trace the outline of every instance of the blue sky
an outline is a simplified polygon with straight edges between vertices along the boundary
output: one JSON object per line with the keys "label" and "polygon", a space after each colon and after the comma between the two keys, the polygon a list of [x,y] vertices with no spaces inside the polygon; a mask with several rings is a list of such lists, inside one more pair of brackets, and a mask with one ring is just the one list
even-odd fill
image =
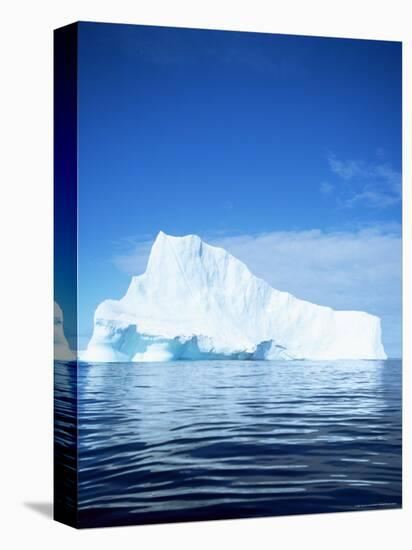
{"label": "blue sky", "polygon": [[117,25],[82,23],[79,29],[79,329],[81,347],[91,334],[94,308],[105,298],[120,298],[127,289],[131,274],[143,271],[149,247],[159,229],[175,235],[194,233],[223,246],[245,261],[252,271],[298,296],[343,309],[365,309],[383,317],[385,347],[391,356],[400,356],[401,92],[401,43]]}

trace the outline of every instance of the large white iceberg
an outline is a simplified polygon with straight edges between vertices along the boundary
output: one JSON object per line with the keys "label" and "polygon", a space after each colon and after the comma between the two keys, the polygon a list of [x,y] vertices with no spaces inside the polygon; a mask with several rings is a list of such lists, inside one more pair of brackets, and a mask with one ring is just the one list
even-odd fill
{"label": "large white iceberg", "polygon": [[286,292],[276,290],[264,281],[254,276],[244,264],[224,250],[207,244],[195,235],[176,237],[160,232],[153,245],[145,274],[133,277],[125,297],[119,300],[105,300],[95,311],[93,336],[81,358],[86,361],[101,361],[108,362],[131,361],[141,362],[206,359],[254,359],[259,360],[290,359],[332,360],[337,359],[386,359],[381,339],[380,318],[360,311],[338,311],[298,299]]}

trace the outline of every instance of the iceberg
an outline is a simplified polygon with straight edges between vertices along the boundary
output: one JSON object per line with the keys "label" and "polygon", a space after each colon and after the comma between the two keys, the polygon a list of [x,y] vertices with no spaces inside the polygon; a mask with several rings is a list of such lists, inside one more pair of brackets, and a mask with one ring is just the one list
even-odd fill
{"label": "iceberg", "polygon": [[361,311],[339,311],[299,299],[287,292],[277,290],[250,272],[246,265],[223,249],[207,244],[195,235],[176,237],[160,232],[153,244],[145,273],[133,277],[125,296],[119,300],[106,300],[97,307],[94,317],[94,331],[86,350],[81,355],[82,360],[92,362],[148,362],[209,359],[255,360],[301,359],[320,360],[355,359],[386,359],[381,339],[380,318]]}
{"label": "iceberg", "polygon": [[64,334],[63,315],[61,308],[57,302],[54,302],[54,359],[62,361],[70,361],[76,359],[76,355],[70,348],[67,340]]}

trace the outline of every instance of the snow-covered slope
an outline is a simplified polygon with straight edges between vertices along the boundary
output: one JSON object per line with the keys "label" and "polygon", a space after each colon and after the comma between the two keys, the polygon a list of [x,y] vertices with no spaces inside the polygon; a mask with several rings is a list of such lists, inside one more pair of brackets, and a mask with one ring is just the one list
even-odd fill
{"label": "snow-covered slope", "polygon": [[66,338],[64,334],[63,325],[63,314],[61,309],[58,303],[54,302],[54,357],[56,360],[67,361],[74,360],[76,357],[75,353],[70,349]]}
{"label": "snow-covered slope", "polygon": [[386,359],[381,340],[380,318],[362,312],[354,311],[339,311],[300,300],[288,293],[273,289],[264,281],[254,276],[243,263],[222,249],[208,245],[197,236],[173,237],[160,232],[153,245],[146,271],[143,275],[133,277],[126,295],[120,300],[107,300],[100,304],[95,313],[93,336],[81,359],[89,361],[161,361],[204,358],[259,359]]}

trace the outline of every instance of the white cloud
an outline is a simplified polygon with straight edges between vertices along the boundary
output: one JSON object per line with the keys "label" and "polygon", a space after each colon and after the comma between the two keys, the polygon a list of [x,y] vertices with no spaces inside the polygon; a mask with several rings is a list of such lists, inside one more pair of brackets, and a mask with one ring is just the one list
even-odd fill
{"label": "white cloud", "polygon": [[328,182],[325,181],[321,183],[320,188],[321,193],[325,195],[330,195],[334,190],[334,186]]}
{"label": "white cloud", "polygon": [[[127,248],[125,252],[115,255],[112,259],[113,264],[121,271],[130,275],[136,275],[144,273],[151,247],[153,243],[153,239],[146,237],[146,240],[139,240],[133,241],[133,237],[128,239],[123,243],[123,248]],[[128,241],[128,248],[126,244]]]}
{"label": "white cloud", "polygon": [[330,155],[328,159],[330,169],[332,173],[340,179],[342,184],[337,191],[337,199],[340,204],[345,207],[351,207],[361,204],[373,208],[383,209],[396,204],[400,203],[402,190],[402,178],[401,173],[393,169],[389,163],[367,163],[363,161],[355,160],[338,160],[335,155]]}
{"label": "white cloud", "polygon": [[[339,309],[364,310],[382,317],[384,342],[388,354],[400,356],[401,326],[401,242],[400,227],[396,224],[381,227],[370,227],[352,231],[327,232],[316,229],[304,231],[282,231],[253,235],[223,236],[203,236],[207,242],[224,248],[248,265],[251,271],[278,289],[288,291],[300,298]],[[138,242],[127,254],[114,258],[115,266],[129,274],[136,274],[144,272],[152,240]]]}

